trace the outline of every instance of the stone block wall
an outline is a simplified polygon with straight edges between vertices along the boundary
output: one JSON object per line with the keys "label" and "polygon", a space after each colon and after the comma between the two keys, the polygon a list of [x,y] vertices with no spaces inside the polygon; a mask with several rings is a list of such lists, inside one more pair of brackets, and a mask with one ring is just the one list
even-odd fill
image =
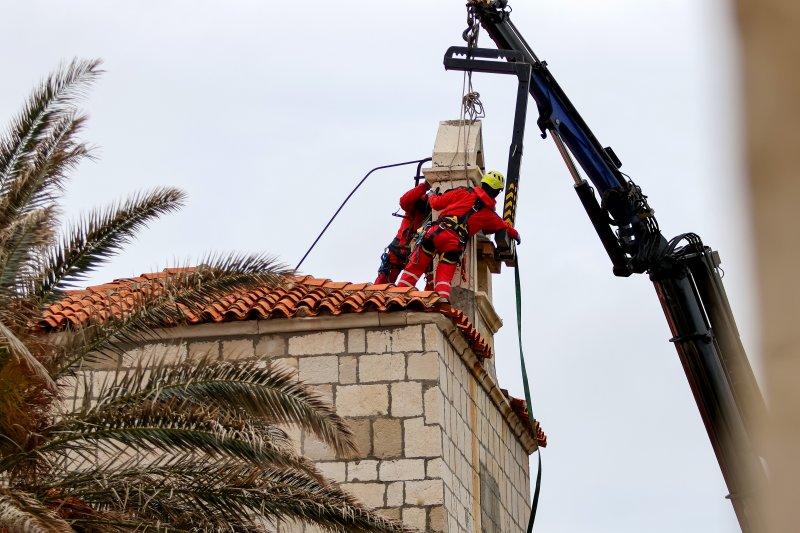
{"label": "stone block wall", "polygon": [[450,524],[458,525],[449,531],[466,531],[499,532],[524,531],[528,520],[530,493],[528,451],[480,381],[472,374],[455,347],[447,341],[442,351],[442,372],[441,387],[445,398],[442,423],[443,431],[443,460],[450,474],[445,476],[445,506],[448,511]]}
{"label": "stone block wall", "polygon": [[[138,358],[156,355],[172,361],[209,355],[228,360],[265,358],[295,369],[299,378],[335,405],[338,414],[348,420],[360,452],[354,457],[340,457],[313,436],[294,430],[288,431],[301,452],[313,460],[325,475],[336,481],[365,504],[424,532],[523,532],[527,523],[529,488],[528,456],[535,448],[535,442],[519,422],[491,376],[475,358],[464,339],[447,318],[433,313],[397,312],[212,324],[164,330],[160,341],[131,349],[124,364],[134,364]],[[93,369],[87,376],[98,384],[113,370],[109,367]],[[314,531],[309,527],[280,525],[277,532]]]}

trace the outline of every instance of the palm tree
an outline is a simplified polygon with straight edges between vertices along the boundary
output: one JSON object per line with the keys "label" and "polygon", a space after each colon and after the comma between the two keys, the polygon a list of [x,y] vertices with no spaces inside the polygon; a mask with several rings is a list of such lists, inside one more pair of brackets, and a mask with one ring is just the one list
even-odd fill
{"label": "palm tree", "polygon": [[76,383],[76,369],[93,360],[115,356],[133,343],[152,337],[156,328],[179,323],[200,304],[234,291],[281,283],[289,271],[265,255],[208,256],[201,267],[179,269],[155,283],[123,309],[109,305],[83,323],[54,335],[36,329],[46,308],[57,303],[69,289],[123,248],[144,225],[182,205],[184,193],[169,187],[148,192],[88,215],[61,234],[58,205],[68,172],[91,153],[77,138],[87,119],[76,109],[76,101],[101,73],[98,61],[75,61],[61,67],[37,88],[0,142],[0,532],[221,531],[265,531],[280,521],[310,522],[328,531],[407,531],[400,525],[380,517],[358,503],[294,452],[282,427],[294,425],[312,433],[341,454],[354,450],[353,438],[343,420],[289,372],[256,362],[240,364],[206,360],[169,366],[152,360],[116,376],[71,409],[63,400],[68,389]]}

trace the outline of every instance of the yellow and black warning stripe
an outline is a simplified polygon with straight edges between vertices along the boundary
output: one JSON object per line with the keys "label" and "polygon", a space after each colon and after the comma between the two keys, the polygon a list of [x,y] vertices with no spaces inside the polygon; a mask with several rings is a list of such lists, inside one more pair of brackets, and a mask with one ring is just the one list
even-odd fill
{"label": "yellow and black warning stripe", "polygon": [[515,211],[517,199],[517,188],[515,183],[509,183],[507,189],[504,206],[503,215],[503,219],[510,224],[513,225],[515,216]]}

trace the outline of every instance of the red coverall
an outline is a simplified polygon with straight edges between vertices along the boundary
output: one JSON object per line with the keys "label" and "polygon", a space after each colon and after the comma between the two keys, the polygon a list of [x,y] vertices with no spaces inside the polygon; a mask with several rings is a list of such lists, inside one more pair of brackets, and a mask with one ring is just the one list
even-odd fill
{"label": "red coverall", "polygon": [[[496,201],[481,188],[463,188],[451,189],[440,195],[430,195],[429,202],[432,209],[441,211],[438,224],[432,225],[421,239],[411,256],[408,264],[397,282],[398,286],[415,286],[420,276],[431,264],[434,254],[440,255],[435,275],[435,290],[443,297],[449,299],[452,279],[459,263],[468,239],[480,231],[489,234],[505,229],[511,238],[517,239],[520,235],[514,228],[494,212]],[[471,214],[467,220],[466,229],[461,238],[454,228],[454,224],[447,225],[441,221],[447,218],[455,219],[459,225],[463,225],[463,217],[475,206],[478,199],[482,202],[482,207]]]}
{"label": "red coverall", "polygon": [[375,284],[394,283],[407,261],[410,253],[410,241],[423,222],[429,211],[427,203],[426,193],[431,187],[424,181],[405,193],[400,199],[400,206],[404,213],[401,225],[394,239],[388,246],[383,254],[378,276]]}

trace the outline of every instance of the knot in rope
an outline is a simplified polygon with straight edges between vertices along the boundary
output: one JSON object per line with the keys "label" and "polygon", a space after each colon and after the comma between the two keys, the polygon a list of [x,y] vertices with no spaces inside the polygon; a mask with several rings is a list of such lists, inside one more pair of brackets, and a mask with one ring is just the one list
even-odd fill
{"label": "knot in rope", "polygon": [[484,118],[485,116],[485,111],[482,103],[480,100],[480,93],[473,91],[469,91],[463,98],[462,104],[465,118],[466,116],[472,121]]}

